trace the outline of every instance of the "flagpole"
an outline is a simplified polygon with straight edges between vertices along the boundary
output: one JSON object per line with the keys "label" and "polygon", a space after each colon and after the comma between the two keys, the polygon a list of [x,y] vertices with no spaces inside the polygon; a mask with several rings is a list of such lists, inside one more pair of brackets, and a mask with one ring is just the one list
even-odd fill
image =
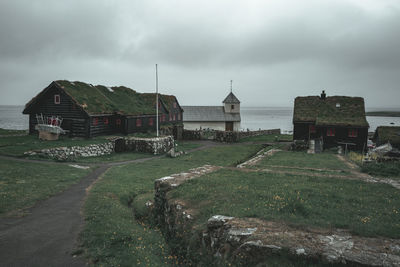
{"label": "flagpole", "polygon": [[157,138],[159,135],[159,117],[158,119],[159,115],[157,114],[159,114],[159,110],[158,106],[159,108],[158,91],[158,67],[156,63],[156,128]]}

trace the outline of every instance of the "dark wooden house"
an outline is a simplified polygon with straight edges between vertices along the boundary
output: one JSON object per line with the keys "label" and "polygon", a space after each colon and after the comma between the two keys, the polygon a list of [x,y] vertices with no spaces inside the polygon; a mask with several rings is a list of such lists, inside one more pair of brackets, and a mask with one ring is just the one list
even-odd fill
{"label": "dark wooden house", "polygon": [[398,126],[378,126],[374,134],[373,139],[377,146],[379,146],[385,144],[389,142],[393,147],[400,149],[400,127]]}
{"label": "dark wooden house", "polygon": [[295,98],[293,119],[294,131],[293,135],[294,140],[307,140],[314,139],[322,142],[324,148],[347,144],[350,149],[362,150],[366,146],[368,135],[368,131],[369,125],[366,119],[365,112],[364,99],[360,97],[334,96],[326,97],[324,90],[320,96],[313,96],[299,97]]}
{"label": "dark wooden house", "polygon": [[[64,80],[54,81],[30,101],[26,104],[23,114],[29,114],[29,133],[35,133],[36,114],[42,114],[45,116],[59,116],[64,119],[61,126],[64,130],[68,130],[70,136],[90,137],[118,133],[128,134],[138,132],[156,131],[156,94],[152,93],[139,93],[129,88],[123,86],[115,87],[108,87],[100,85],[95,86],[81,82],[72,82]],[[167,125],[182,125],[182,109],[175,96],[159,94],[159,114],[158,118],[160,127]]]}

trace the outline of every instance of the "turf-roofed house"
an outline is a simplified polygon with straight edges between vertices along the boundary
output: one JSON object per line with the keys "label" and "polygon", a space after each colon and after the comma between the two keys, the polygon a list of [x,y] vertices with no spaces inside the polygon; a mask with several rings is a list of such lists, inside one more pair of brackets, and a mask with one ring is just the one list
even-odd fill
{"label": "turf-roofed house", "polygon": [[314,96],[296,97],[294,104],[293,124],[294,126],[294,140],[315,140],[323,145],[323,149],[341,145],[344,146],[346,145],[351,149],[361,150],[366,147],[369,125],[366,119],[365,110],[364,99],[360,97],[336,96],[327,97],[323,90],[321,96]]}
{"label": "turf-roofed house", "polygon": [[[38,124],[36,114],[42,114],[45,116],[58,116],[63,118],[61,127],[68,132],[70,136],[88,137],[118,133],[128,134],[138,132],[156,131],[156,94],[152,93],[139,93],[129,88],[123,86],[113,87],[108,87],[100,85],[95,86],[81,82],[72,82],[64,80],[54,81],[30,101],[26,104],[23,114],[29,114],[29,133],[35,133],[35,125]],[[158,104],[159,110],[159,126],[162,127],[168,125],[177,126],[182,124],[182,110],[176,97],[172,95],[165,95],[159,94],[159,100]]]}

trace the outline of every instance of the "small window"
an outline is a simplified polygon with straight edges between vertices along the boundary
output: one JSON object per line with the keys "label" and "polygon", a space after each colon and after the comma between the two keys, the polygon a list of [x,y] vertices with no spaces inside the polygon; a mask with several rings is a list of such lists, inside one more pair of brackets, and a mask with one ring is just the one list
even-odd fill
{"label": "small window", "polygon": [[358,132],[357,129],[349,129],[348,134],[349,137],[357,137],[358,136]]}
{"label": "small window", "polygon": [[336,103],[336,108],[340,108],[341,106],[341,104],[340,103]]}
{"label": "small window", "polygon": [[312,133],[316,133],[316,129],[315,125],[310,125],[309,128],[309,132]]}
{"label": "small window", "polygon": [[58,94],[56,95],[54,95],[54,103],[56,104],[60,104],[60,95]]}
{"label": "small window", "polygon": [[174,109],[175,108],[177,108],[177,103],[175,101],[173,104]]}
{"label": "small window", "polygon": [[149,118],[149,126],[152,126],[153,124],[153,118]]}
{"label": "small window", "polygon": [[178,120],[181,120],[181,115],[182,114],[178,113]]}
{"label": "small window", "polygon": [[327,136],[335,136],[335,129],[333,128],[328,128],[327,131]]}
{"label": "small window", "polygon": [[136,119],[136,127],[141,127],[142,125],[142,120],[140,119]]}
{"label": "small window", "polygon": [[93,120],[93,124],[94,126],[98,125],[98,118],[94,118]]}
{"label": "small window", "polygon": [[109,119],[106,117],[103,118],[103,123],[106,125],[110,124],[109,123]]}
{"label": "small window", "polygon": [[231,105],[231,110],[235,109],[234,108],[234,105]]}
{"label": "small window", "polygon": [[116,125],[119,126],[121,125],[121,119],[117,119],[116,121]]}

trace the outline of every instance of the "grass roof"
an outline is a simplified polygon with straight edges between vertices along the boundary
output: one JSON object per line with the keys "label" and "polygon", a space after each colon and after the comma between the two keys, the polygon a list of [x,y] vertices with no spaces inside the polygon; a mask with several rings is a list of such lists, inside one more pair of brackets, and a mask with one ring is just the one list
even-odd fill
{"label": "grass roof", "polygon": [[376,128],[376,133],[379,137],[380,144],[381,143],[385,143],[389,142],[393,145],[399,145],[400,143],[400,127],[398,126],[380,126]]}
{"label": "grass roof", "polygon": [[326,97],[326,99],[322,99],[318,96],[308,96],[304,97],[297,97],[295,100],[293,120],[294,123],[299,122],[310,122],[314,123],[318,126],[349,126],[368,127],[369,125],[366,119],[365,114],[364,99],[360,97],[334,96],[330,97]]}
{"label": "grass roof", "polygon": [[[81,82],[72,82],[64,80],[60,80],[55,82],[58,85],[70,96],[90,114],[107,114],[118,113],[128,115],[151,115],[156,113],[155,104],[156,100],[155,94],[139,93],[129,88],[123,86],[115,87],[108,87],[101,85],[95,86]],[[160,95],[161,101],[168,100],[168,104],[172,98],[174,102],[176,100],[175,96]],[[166,102],[164,106],[169,106]]]}

